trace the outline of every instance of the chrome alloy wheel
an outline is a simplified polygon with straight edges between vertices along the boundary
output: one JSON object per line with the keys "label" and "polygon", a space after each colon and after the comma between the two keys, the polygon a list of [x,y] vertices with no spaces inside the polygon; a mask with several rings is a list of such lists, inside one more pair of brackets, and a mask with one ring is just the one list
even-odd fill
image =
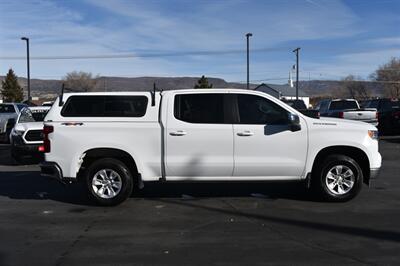
{"label": "chrome alloy wheel", "polygon": [[109,199],[113,198],[118,195],[118,194],[121,190],[122,186],[122,180],[119,174],[115,171],[111,169],[102,169],[95,174],[92,180],[92,188],[96,195],[100,197],[100,198]]}
{"label": "chrome alloy wheel", "polygon": [[355,181],[355,177],[353,172],[348,166],[342,165],[337,165],[333,167],[332,167],[328,172],[325,179],[328,190],[332,193],[336,195],[343,195],[347,193],[353,188]]}

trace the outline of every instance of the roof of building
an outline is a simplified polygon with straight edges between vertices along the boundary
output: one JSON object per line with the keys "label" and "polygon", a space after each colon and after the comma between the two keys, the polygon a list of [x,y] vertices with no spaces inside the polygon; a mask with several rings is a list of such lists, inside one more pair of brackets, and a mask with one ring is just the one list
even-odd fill
{"label": "roof of building", "polygon": [[[284,85],[268,84],[262,83],[253,90],[255,90],[267,92],[269,92],[265,90],[271,89],[275,91],[281,95],[283,97],[287,96],[288,97],[295,97],[296,95],[296,91],[295,87],[290,87],[290,86],[286,84]],[[308,96],[305,92],[300,89],[298,91],[299,96],[302,97],[308,97]]]}

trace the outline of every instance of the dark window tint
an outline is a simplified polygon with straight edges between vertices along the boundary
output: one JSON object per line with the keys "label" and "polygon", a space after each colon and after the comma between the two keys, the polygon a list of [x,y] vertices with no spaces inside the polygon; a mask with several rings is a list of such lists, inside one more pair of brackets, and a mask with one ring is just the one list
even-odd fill
{"label": "dark window tint", "polygon": [[224,123],[224,105],[224,94],[183,94],[181,95],[176,95],[174,103],[174,115],[176,119],[191,123],[207,123],[209,124]]}
{"label": "dark window tint", "polygon": [[298,110],[304,109],[308,109],[307,108],[303,100],[288,100],[284,101],[286,104]]}
{"label": "dark window tint", "polygon": [[320,110],[321,111],[326,111],[328,107],[329,102],[325,100],[326,101],[321,101],[318,105],[316,109]]}
{"label": "dark window tint", "polygon": [[378,109],[379,104],[379,100],[369,100],[371,101],[366,101],[366,102],[363,107],[368,108],[374,108]]}
{"label": "dark window tint", "polygon": [[358,109],[358,106],[356,102],[354,101],[348,101],[342,100],[344,101],[332,101],[329,107],[330,110],[337,110],[354,109]]}
{"label": "dark window tint", "polygon": [[23,108],[27,107],[27,105],[23,104],[17,104],[17,107],[20,112]]}
{"label": "dark window tint", "polygon": [[145,115],[148,101],[147,97],[143,96],[71,96],[66,103],[61,113],[64,117],[141,117]]}
{"label": "dark window tint", "polygon": [[278,105],[267,99],[259,96],[251,95],[238,94],[237,97],[238,101],[239,115],[239,124],[259,124],[280,125],[288,123],[288,111]]}
{"label": "dark window tint", "polygon": [[13,105],[9,104],[0,104],[0,113],[15,113],[15,109]]}

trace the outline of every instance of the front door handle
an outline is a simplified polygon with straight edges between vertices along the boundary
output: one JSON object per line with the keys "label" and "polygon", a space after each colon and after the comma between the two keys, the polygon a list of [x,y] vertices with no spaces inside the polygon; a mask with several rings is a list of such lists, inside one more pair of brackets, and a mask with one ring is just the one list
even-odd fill
{"label": "front door handle", "polygon": [[180,130],[177,131],[168,133],[172,136],[183,136],[187,134],[186,131]]}
{"label": "front door handle", "polygon": [[253,132],[247,131],[243,131],[245,132],[240,132],[236,134],[239,136],[252,136],[255,134]]}

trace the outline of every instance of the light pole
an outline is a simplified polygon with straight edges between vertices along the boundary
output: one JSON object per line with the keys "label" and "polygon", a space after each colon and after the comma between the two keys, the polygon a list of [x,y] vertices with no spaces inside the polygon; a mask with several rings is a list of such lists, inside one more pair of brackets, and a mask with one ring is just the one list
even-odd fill
{"label": "light pole", "polygon": [[299,53],[300,47],[297,48],[292,51],[296,54],[296,100],[298,100],[298,93],[299,77]]}
{"label": "light pole", "polygon": [[252,33],[248,33],[246,34],[247,44],[247,88],[249,91],[249,37],[253,36]]}
{"label": "light pole", "polygon": [[28,96],[28,102],[32,101],[31,100],[30,85],[30,64],[29,47],[29,38],[25,37],[23,37],[20,39],[26,41],[27,53],[27,80]]}

